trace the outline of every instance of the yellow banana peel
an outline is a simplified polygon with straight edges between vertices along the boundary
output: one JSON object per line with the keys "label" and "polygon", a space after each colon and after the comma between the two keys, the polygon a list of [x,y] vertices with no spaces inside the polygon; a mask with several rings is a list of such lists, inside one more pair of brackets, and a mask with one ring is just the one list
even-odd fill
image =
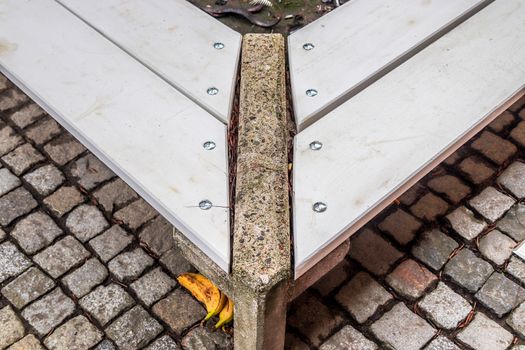
{"label": "yellow banana peel", "polygon": [[219,313],[226,303],[226,296],[208,279],[202,275],[197,273],[184,273],[177,278],[179,284],[185,288],[199,301],[204,304],[208,313],[204,320],[207,320]]}
{"label": "yellow banana peel", "polygon": [[219,314],[219,321],[216,323],[215,327],[216,329],[222,326],[224,330],[224,324],[225,325],[229,323],[233,320],[234,308],[234,303],[228,297],[227,302],[227,303],[223,308]]}

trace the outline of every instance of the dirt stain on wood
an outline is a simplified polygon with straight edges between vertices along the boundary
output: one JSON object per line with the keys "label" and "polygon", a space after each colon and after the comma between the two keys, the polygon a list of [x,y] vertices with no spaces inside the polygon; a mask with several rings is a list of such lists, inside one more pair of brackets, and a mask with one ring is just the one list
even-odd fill
{"label": "dirt stain on wood", "polygon": [[0,55],[6,55],[13,52],[17,50],[18,46],[17,44],[13,43],[10,42],[5,39],[0,38]]}

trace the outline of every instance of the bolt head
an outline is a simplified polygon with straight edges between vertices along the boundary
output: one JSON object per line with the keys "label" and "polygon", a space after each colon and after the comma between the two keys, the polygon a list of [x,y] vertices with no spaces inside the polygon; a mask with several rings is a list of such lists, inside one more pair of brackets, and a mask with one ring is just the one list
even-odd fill
{"label": "bolt head", "polygon": [[313,211],[319,213],[325,212],[327,209],[327,205],[325,203],[321,202],[315,202],[313,206]]}
{"label": "bolt head", "polygon": [[214,48],[218,50],[220,50],[224,48],[226,46],[221,42],[215,42],[213,45]]}
{"label": "bolt head", "polygon": [[309,145],[310,149],[316,151],[321,149],[323,145],[320,141],[312,141]]}
{"label": "bolt head", "polygon": [[216,146],[215,142],[211,141],[206,141],[205,143],[204,141],[203,148],[206,150],[212,150],[216,148]]}
{"label": "bolt head", "polygon": [[219,91],[216,87],[211,87],[207,89],[207,94],[213,96],[213,95],[217,95]]}
{"label": "bolt head", "polygon": [[307,51],[309,51],[313,49],[315,47],[314,44],[310,43],[306,43],[303,45],[303,49]]}
{"label": "bolt head", "polygon": [[306,95],[309,97],[314,97],[318,95],[318,91],[314,89],[310,89],[306,90]]}
{"label": "bolt head", "polygon": [[211,209],[213,205],[211,201],[207,200],[201,200],[203,201],[199,202],[199,208],[202,210],[207,210]]}

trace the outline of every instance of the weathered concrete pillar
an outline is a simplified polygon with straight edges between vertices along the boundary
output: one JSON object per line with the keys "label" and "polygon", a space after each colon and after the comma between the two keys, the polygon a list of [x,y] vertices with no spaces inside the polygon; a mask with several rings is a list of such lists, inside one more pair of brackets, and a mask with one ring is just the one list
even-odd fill
{"label": "weathered concrete pillar", "polygon": [[282,349],[284,344],[286,317],[286,305],[290,294],[291,260],[288,184],[285,73],[284,38],[279,34],[249,34],[244,36],[242,52],[239,125],[238,131],[236,199],[233,241],[233,260],[232,271],[234,295],[235,350]]}

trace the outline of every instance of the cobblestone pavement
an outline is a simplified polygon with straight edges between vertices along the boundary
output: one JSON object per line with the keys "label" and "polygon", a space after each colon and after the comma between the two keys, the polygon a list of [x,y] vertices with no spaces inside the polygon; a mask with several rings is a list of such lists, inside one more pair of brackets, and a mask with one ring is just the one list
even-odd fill
{"label": "cobblestone pavement", "polygon": [[[204,308],[177,285],[176,275],[194,268],[179,255],[170,238],[172,227],[133,191],[21,92],[0,75],[0,349],[182,349],[231,349],[232,335],[198,324],[205,314]],[[507,349],[525,350],[525,262],[512,254],[514,247],[525,238],[525,133],[525,99],[521,99],[472,140],[401,197],[352,238],[352,246],[348,258],[291,304],[288,317],[287,349],[371,349],[390,348],[402,350]]]}

